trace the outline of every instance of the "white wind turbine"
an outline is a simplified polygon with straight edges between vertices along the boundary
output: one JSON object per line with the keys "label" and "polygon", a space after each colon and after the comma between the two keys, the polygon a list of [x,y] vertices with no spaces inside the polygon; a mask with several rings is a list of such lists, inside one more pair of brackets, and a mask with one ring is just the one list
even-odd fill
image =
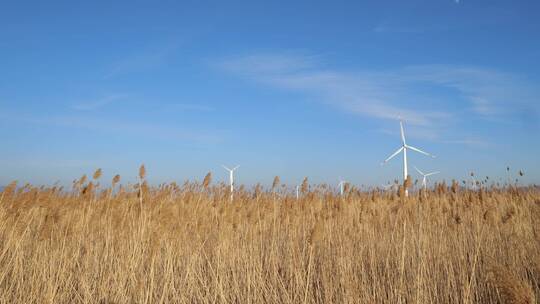
{"label": "white wind turbine", "polygon": [[339,178],[339,182],[338,185],[340,189],[340,195],[343,196],[344,192],[344,187],[347,182],[348,181],[343,180],[340,176]]}
{"label": "white wind turbine", "polygon": [[395,183],[391,184],[381,184],[381,187],[385,190],[383,191],[394,190],[396,186],[396,184]]}
{"label": "white wind turbine", "polygon": [[229,171],[229,178],[230,186],[231,200],[233,196],[234,186],[234,171],[240,167],[239,165],[238,165],[232,169],[229,168],[223,165],[221,166],[228,171]]}
{"label": "white wind turbine", "polygon": [[476,191],[478,188],[477,184],[478,184],[474,176],[474,173],[472,172],[470,173],[471,179],[471,185],[470,189],[474,191]]}
{"label": "white wind turbine", "polygon": [[427,177],[433,175],[440,173],[440,171],[431,172],[426,174],[425,174],[421,171],[415,166],[416,171],[423,176],[422,182],[422,186],[425,190],[427,187]]}
{"label": "white wind turbine", "polygon": [[[401,134],[402,146],[395,152],[383,162],[383,164],[387,163],[387,162],[398,154],[402,152],[403,152],[403,181],[407,180],[408,175],[407,156],[407,150],[409,149],[422,154],[433,157],[433,158],[436,157],[432,155],[419,149],[412,146],[406,144],[402,120],[400,118],[400,130]],[[408,191],[409,190],[405,189],[405,195],[408,196]]]}

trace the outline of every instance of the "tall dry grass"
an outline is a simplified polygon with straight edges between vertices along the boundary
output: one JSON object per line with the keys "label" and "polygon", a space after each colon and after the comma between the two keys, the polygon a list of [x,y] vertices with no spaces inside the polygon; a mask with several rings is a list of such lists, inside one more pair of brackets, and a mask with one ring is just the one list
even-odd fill
{"label": "tall dry grass", "polygon": [[394,192],[364,191],[348,187],[344,198],[334,194],[328,186],[303,184],[300,200],[276,181],[271,189],[239,190],[231,203],[226,185],[211,185],[211,173],[201,183],[167,184],[151,188],[144,179],[146,172],[142,169],[137,185],[119,186],[120,176],[115,177],[110,188],[96,187],[101,171],[90,181],[86,177],[74,182],[73,190],[11,185],[0,194],[0,303],[533,303],[540,298],[540,190],[536,188],[483,188],[478,191],[466,191],[454,182],[450,187],[443,184],[406,198]]}

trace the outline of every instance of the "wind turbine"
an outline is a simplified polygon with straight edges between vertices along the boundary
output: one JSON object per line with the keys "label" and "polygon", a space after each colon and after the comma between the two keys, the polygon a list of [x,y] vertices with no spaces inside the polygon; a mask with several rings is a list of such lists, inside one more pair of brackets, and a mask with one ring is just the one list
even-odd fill
{"label": "wind turbine", "polygon": [[298,185],[296,185],[296,200],[300,199],[299,198],[299,190],[300,186]]}
{"label": "wind turbine", "polygon": [[340,189],[340,195],[343,196],[344,192],[344,187],[347,182],[347,181],[341,179],[343,178],[339,177],[339,181],[338,185]]}
{"label": "wind turbine", "polygon": [[231,200],[233,196],[234,186],[234,171],[240,167],[239,165],[238,165],[232,169],[229,168],[223,165],[221,166],[228,171],[229,171],[229,178],[230,186]]}
{"label": "wind turbine", "polygon": [[381,184],[381,187],[385,190],[383,191],[388,191],[390,189],[394,190],[393,189],[395,188],[395,184]]}
{"label": "wind turbine", "polygon": [[471,179],[471,185],[470,189],[474,191],[476,191],[478,187],[477,186],[477,182],[474,176],[474,172],[472,172],[470,173]]}
{"label": "wind turbine", "polygon": [[[412,146],[406,144],[402,120],[400,118],[400,126],[401,136],[402,146],[382,163],[385,164],[390,160],[400,153],[403,152],[403,182],[404,180],[404,183],[408,176],[407,155],[407,150],[409,149],[422,154],[433,157],[433,158],[436,157],[432,155],[419,149]],[[409,190],[405,189],[405,196],[408,196],[408,191]]]}
{"label": "wind turbine", "polygon": [[416,171],[423,176],[422,182],[422,186],[425,190],[427,187],[427,177],[433,175],[440,173],[439,171],[432,172],[425,174],[421,171],[415,166]]}

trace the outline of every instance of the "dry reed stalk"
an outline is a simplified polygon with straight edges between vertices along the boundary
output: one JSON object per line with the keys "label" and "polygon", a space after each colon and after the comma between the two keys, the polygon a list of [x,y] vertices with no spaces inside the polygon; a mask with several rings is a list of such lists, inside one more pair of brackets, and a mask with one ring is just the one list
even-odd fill
{"label": "dry reed stalk", "polygon": [[112,180],[112,188],[116,188],[115,187],[120,181],[121,180],[121,176],[117,174],[117,175],[114,176]]}
{"label": "dry reed stalk", "polygon": [[306,194],[308,192],[309,186],[308,178],[306,176],[303,180],[303,181],[301,185],[300,190],[302,194]]}
{"label": "dry reed stalk", "polygon": [[100,178],[102,175],[102,169],[100,168],[96,170],[93,175],[93,179],[96,180],[100,179]]}
{"label": "dry reed stalk", "polygon": [[1,205],[4,201],[4,198],[6,198],[10,199],[16,192],[15,192],[17,188],[17,181],[13,181],[7,185],[2,192],[2,194],[0,198],[0,203]]}
{"label": "dry reed stalk", "polygon": [[[160,303],[197,303],[228,302],[260,304],[269,302],[318,303],[348,302],[353,303],[425,303],[496,302],[531,303],[540,293],[538,282],[540,253],[540,188],[484,188],[485,196],[468,190],[445,195],[450,189],[443,183],[437,184],[436,191],[427,191],[424,198],[413,193],[403,205],[392,195],[355,188],[343,197],[334,194],[327,185],[313,185],[297,203],[292,196],[275,199],[273,193],[256,188],[239,190],[235,204],[229,204],[223,185],[209,185],[205,188],[198,183],[150,185],[141,177],[135,185],[118,185],[119,179],[109,187],[109,195],[77,195],[60,191],[58,187],[33,187],[27,184],[0,205],[0,303],[39,303],[49,301],[57,303]],[[505,265],[504,271],[483,271],[483,256],[494,256],[495,265]],[[141,193],[144,198],[144,209],[131,204]],[[503,276],[514,283],[499,283]],[[95,184],[81,178],[85,187]],[[119,191],[111,192],[114,184]],[[472,196],[476,204],[468,203]]]}
{"label": "dry reed stalk", "polygon": [[529,283],[519,278],[505,267],[491,260],[487,268],[487,279],[489,284],[495,287],[502,303],[515,304],[531,304],[536,303],[534,292]]}
{"label": "dry reed stalk", "polygon": [[409,174],[404,182],[403,186],[405,189],[406,190],[411,189],[413,184],[412,179],[412,178]]}
{"label": "dry reed stalk", "polygon": [[145,183],[146,171],[144,164],[142,164],[139,169],[139,179],[138,194],[140,206],[141,213],[142,215],[143,203],[143,184]]}
{"label": "dry reed stalk", "polygon": [[146,169],[144,164],[142,164],[139,169],[139,178],[140,180],[144,180],[146,177]]}
{"label": "dry reed stalk", "polygon": [[204,189],[207,189],[209,186],[211,182],[212,178],[211,172],[208,172],[205,177],[204,176],[203,182],[202,184]]}
{"label": "dry reed stalk", "polygon": [[278,187],[280,183],[280,179],[279,176],[275,176],[273,180],[272,187],[272,191],[273,191]]}

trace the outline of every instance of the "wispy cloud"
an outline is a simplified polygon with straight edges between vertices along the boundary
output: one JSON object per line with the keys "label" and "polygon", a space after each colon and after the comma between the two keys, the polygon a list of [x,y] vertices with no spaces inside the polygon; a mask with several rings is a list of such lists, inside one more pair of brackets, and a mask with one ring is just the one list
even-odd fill
{"label": "wispy cloud", "polygon": [[45,122],[62,126],[66,126],[91,130],[100,132],[113,133],[148,138],[155,138],[164,140],[181,141],[187,141],[196,143],[211,144],[222,142],[222,137],[217,135],[217,131],[192,130],[175,126],[160,124],[139,122],[135,123],[131,122],[115,121],[77,117],[53,117],[43,122]]}
{"label": "wispy cloud", "polygon": [[[456,145],[461,145],[478,148],[484,148],[488,147],[492,145],[489,141],[482,139],[478,138],[470,137],[466,135],[462,138],[454,139],[442,139],[439,133],[441,130],[437,128],[427,128],[419,126],[405,126],[406,139],[416,139],[427,140],[443,144]],[[400,134],[399,128],[383,128],[376,131],[383,134],[390,135],[395,138],[399,138]],[[455,136],[454,134],[449,136]]]}
{"label": "wispy cloud", "polygon": [[51,116],[44,117],[21,113],[1,113],[0,117],[5,120],[9,120],[20,123],[52,126],[63,127],[67,127],[71,130],[76,129],[80,129],[107,134],[116,134],[124,136],[135,137],[143,139],[157,139],[171,141],[180,141],[201,144],[216,144],[224,141],[227,130],[211,130],[197,129],[190,127],[183,127],[174,125],[146,122],[137,122],[114,120],[77,115]]}
{"label": "wispy cloud", "polygon": [[[272,55],[264,54],[247,56],[226,60],[221,66],[228,71],[249,79],[278,88],[302,91],[317,97],[320,101],[337,107],[348,112],[380,119],[395,119],[398,115],[406,119],[409,124],[428,126],[440,125],[456,117],[457,112],[463,111],[483,117],[491,117],[508,115],[531,108],[538,108],[539,90],[526,81],[511,74],[485,68],[447,65],[427,65],[404,67],[387,70],[360,70],[355,72],[334,70],[322,67],[314,56],[288,55]],[[433,105],[442,98],[446,101]],[[440,94],[441,89],[446,93]]]}
{"label": "wispy cloud", "polygon": [[259,56],[254,55],[225,61],[222,66],[230,72],[236,73],[250,79],[280,88],[302,91],[319,97],[320,101],[336,106],[346,111],[366,116],[385,119],[395,119],[399,116],[404,117],[409,123],[419,125],[429,125],[436,121],[449,118],[451,114],[440,111],[429,111],[402,106],[413,97],[405,91],[408,87],[402,83],[406,81],[392,72],[365,72],[354,73],[337,71],[320,68],[311,57],[298,56],[294,57],[278,55],[274,56],[266,55]]}
{"label": "wispy cloud", "polygon": [[[434,141],[438,139],[439,136],[438,129],[421,127],[415,126],[405,125],[406,139],[414,138],[412,139],[418,139]],[[395,138],[399,138],[400,134],[399,127],[390,129],[388,128],[384,128],[377,130],[379,132],[383,134],[390,135]]]}
{"label": "wispy cloud", "polygon": [[78,103],[71,106],[72,109],[80,111],[87,111],[96,110],[103,107],[121,100],[125,99],[127,96],[126,94],[111,94],[113,95],[108,95],[104,97],[97,99]]}
{"label": "wispy cloud", "polygon": [[513,74],[490,69],[466,66],[432,65],[411,67],[403,69],[403,75],[411,82],[425,82],[444,87],[454,89],[458,96],[468,101],[470,105],[469,109],[475,113],[482,116],[505,116],[511,114],[518,114],[523,111],[528,111],[532,108],[538,109],[540,97],[540,91],[536,85],[534,85],[527,80]]}
{"label": "wispy cloud", "polygon": [[41,156],[37,156],[29,157],[23,156],[16,159],[5,160],[1,160],[0,163],[3,167],[28,168],[36,169],[67,168],[79,168],[92,167],[96,168],[99,167],[99,163],[95,161],[88,160],[72,159],[54,159],[44,158]]}

